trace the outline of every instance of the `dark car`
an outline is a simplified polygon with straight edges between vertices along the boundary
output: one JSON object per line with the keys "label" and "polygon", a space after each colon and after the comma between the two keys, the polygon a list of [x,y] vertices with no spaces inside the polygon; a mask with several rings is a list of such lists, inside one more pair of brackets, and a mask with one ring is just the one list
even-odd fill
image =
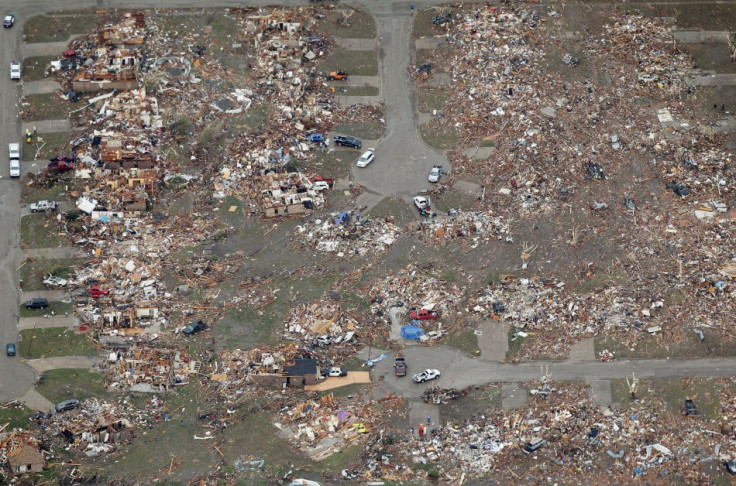
{"label": "dark car", "polygon": [[736,464],[734,461],[730,460],[731,461],[726,461],[725,460],[724,465],[728,473],[732,475],[736,475]]}
{"label": "dark car", "polygon": [[441,26],[452,22],[452,15],[448,13],[449,14],[437,15],[433,16],[432,21],[433,25]]}
{"label": "dark car", "polygon": [[335,144],[341,146],[345,146],[358,149],[362,148],[362,141],[354,137],[350,136],[334,136],[333,140]]}
{"label": "dark car", "polygon": [[686,399],[684,403],[684,409],[683,411],[684,415],[698,415],[698,412],[695,404],[693,400],[691,399]]}
{"label": "dark car", "polygon": [[395,374],[397,377],[401,377],[406,376],[407,372],[407,368],[404,357],[397,357],[395,361]]}
{"label": "dark car", "polygon": [[6,352],[7,356],[15,356],[16,354],[16,347],[14,343],[8,343],[6,346]]}
{"label": "dark car", "polygon": [[201,331],[205,328],[205,323],[202,321],[197,321],[191,323],[184,328],[182,332],[188,335],[192,335]]}
{"label": "dark car", "polygon": [[61,412],[70,410],[78,408],[80,406],[80,402],[76,399],[69,399],[59,403],[55,406],[56,412]]}
{"label": "dark car", "polygon": [[15,22],[15,18],[13,14],[8,14],[4,16],[3,27],[5,28],[9,28],[13,26]]}
{"label": "dark car", "polygon": [[44,309],[48,307],[48,300],[45,298],[33,298],[28,301],[23,305],[28,309]]}

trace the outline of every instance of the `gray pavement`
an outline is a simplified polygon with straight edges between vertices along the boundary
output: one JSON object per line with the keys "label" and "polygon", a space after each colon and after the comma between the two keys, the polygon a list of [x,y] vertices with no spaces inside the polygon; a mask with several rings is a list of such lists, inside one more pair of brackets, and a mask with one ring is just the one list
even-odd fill
{"label": "gray pavement", "polygon": [[72,357],[63,357],[47,358],[28,360],[28,364],[35,370],[40,373],[55,369],[82,368],[86,368],[90,369],[95,367],[100,361],[100,357],[88,356],[74,356]]}
{"label": "gray pavement", "polygon": [[70,293],[66,290],[56,290],[49,289],[45,290],[21,291],[21,301],[25,302],[33,298],[45,298],[50,301],[62,301],[70,299]]}
{"label": "gray pavement", "polygon": [[487,320],[479,323],[476,328],[479,333],[477,337],[478,341],[478,347],[481,351],[480,356],[483,359],[489,361],[496,361],[500,362],[505,361],[509,347],[508,342],[508,334],[511,327],[509,323],[498,320]]}
{"label": "gray pavement", "polygon": [[48,328],[60,328],[58,327],[73,328],[79,326],[80,322],[78,318],[74,316],[49,316],[47,317],[25,317],[19,319],[18,330],[22,330]]}
{"label": "gray pavement", "polygon": [[375,14],[380,45],[379,54],[379,69],[382,81],[382,91],[386,109],[386,132],[382,143],[376,147],[376,160],[364,169],[351,168],[351,174],[354,180],[377,194],[388,196],[412,196],[431,187],[426,176],[433,165],[440,164],[449,169],[449,164],[446,158],[423,143],[418,132],[416,113],[416,100],[411,91],[411,83],[408,70],[411,56],[411,28],[413,17],[409,9],[401,10],[399,4],[377,4],[367,8]]}
{"label": "gray pavement", "polygon": [[63,119],[61,120],[43,120],[28,122],[23,122],[22,124],[20,133],[23,134],[28,130],[32,131],[35,126],[39,134],[48,133],[52,133],[68,131],[71,129],[71,125],[68,119]]}
{"label": "gray pavement", "polygon": [[40,394],[35,389],[31,388],[24,394],[17,399],[24,403],[30,410],[37,410],[45,412],[54,410],[55,404]]}
{"label": "gray pavement", "polygon": [[[59,55],[68,48],[69,42],[81,34],[74,34],[64,41],[39,43],[22,43],[20,46],[20,57],[24,59],[29,57]],[[75,8],[73,2],[57,1],[53,1],[42,3],[42,7],[39,12],[37,5],[35,12],[31,12],[27,15],[22,15],[23,9],[15,9],[18,24],[11,30],[22,31],[22,24],[26,19],[49,10],[56,10],[52,5],[65,5],[66,8]],[[79,2],[79,7],[86,3],[92,6],[92,2]],[[26,5],[39,2],[22,2]],[[8,4],[17,2],[8,1]]]}
{"label": "gray pavement", "polygon": [[86,256],[85,250],[75,247],[55,247],[53,248],[41,248],[25,249],[24,251],[27,256],[35,258],[54,259],[78,258]]}
{"label": "gray pavement", "polygon": [[58,91],[60,88],[59,82],[52,78],[39,81],[34,81],[26,82],[22,83],[22,87],[23,95],[30,95],[52,93]]}

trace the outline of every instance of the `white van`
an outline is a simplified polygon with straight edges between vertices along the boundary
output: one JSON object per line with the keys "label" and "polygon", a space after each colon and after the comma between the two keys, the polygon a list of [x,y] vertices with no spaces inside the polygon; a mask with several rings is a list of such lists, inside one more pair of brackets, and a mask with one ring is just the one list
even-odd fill
{"label": "white van", "polygon": [[17,143],[9,143],[9,165],[10,169],[9,172],[10,177],[20,177],[20,145]]}

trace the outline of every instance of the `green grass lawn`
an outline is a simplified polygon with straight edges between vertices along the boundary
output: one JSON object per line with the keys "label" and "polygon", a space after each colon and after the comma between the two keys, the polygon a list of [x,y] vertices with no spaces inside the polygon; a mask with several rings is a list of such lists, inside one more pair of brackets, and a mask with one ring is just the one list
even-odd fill
{"label": "green grass lawn", "polygon": [[[366,39],[371,39],[376,37],[376,25],[373,17],[366,12],[359,11],[355,11],[351,9],[337,9],[330,11],[321,11],[324,17],[318,25],[319,32],[327,33],[332,36],[343,38]],[[349,16],[347,24],[339,22],[344,16],[345,11]]]}
{"label": "green grass lawn", "polygon": [[25,216],[21,218],[21,247],[26,248],[41,248],[60,247],[69,243],[68,239],[58,233],[58,229],[54,217],[56,213],[51,213],[47,214],[34,214]]}
{"label": "green grass lawn", "polygon": [[341,70],[346,71],[349,75],[364,76],[374,76],[378,74],[378,69],[377,54],[375,50],[365,51],[367,50],[347,50],[338,48],[323,61],[321,65],[323,70],[326,74],[332,71]]}
{"label": "green grass lawn", "polygon": [[438,126],[425,124],[420,126],[420,134],[425,143],[434,148],[440,150],[450,149],[458,143],[459,139],[459,135],[453,127],[448,125]]}
{"label": "green grass lawn", "polygon": [[[23,143],[21,148],[22,152],[21,156],[23,161],[38,160],[43,162],[41,167],[45,167],[47,160],[56,156],[65,154],[71,151],[71,147],[69,146],[69,142],[74,136],[68,132],[53,132],[51,133],[39,133],[30,144]],[[63,177],[71,179],[71,175]]]}
{"label": "green grass lawn", "polygon": [[90,398],[107,398],[111,395],[104,386],[105,379],[105,375],[100,373],[84,369],[56,369],[44,372],[44,383],[38,384],[36,388],[38,392],[46,398],[54,403],[58,403],[68,399],[75,398],[81,401]]}
{"label": "green grass lawn", "polygon": [[463,330],[465,331],[456,332],[449,334],[446,338],[444,342],[445,345],[454,347],[472,356],[480,356],[480,350],[478,347],[478,340],[473,330]]}
{"label": "green grass lawn", "polygon": [[[662,409],[674,414],[680,414],[684,408],[684,399],[692,399],[695,403],[701,418],[712,420],[716,420],[721,417],[720,386],[715,380],[702,378],[695,379],[663,378],[657,379],[640,380],[637,387],[637,399],[653,404],[659,410],[658,402],[662,402]],[[632,408],[633,402],[630,395],[628,386],[625,379],[611,380],[612,400],[624,409]]]}
{"label": "green grass lawn", "polygon": [[70,35],[77,34],[81,34],[93,30],[99,18],[89,10],[85,10],[84,12],[55,14],[48,14],[32,17],[26,21],[23,27],[23,33],[24,41],[28,43],[35,43],[61,41],[68,39]]}
{"label": "green grass lawn", "polygon": [[377,120],[373,120],[369,121],[360,121],[344,122],[333,127],[333,131],[341,134],[354,136],[360,138],[371,140],[379,139],[383,134],[385,129],[384,124]]}
{"label": "green grass lawn", "polygon": [[28,309],[22,304],[20,305],[19,316],[22,317],[40,317],[46,315],[50,315],[53,311],[55,315],[60,316],[67,314],[65,313],[72,314],[75,307],[70,303],[54,301],[49,301],[47,309]]}
{"label": "green grass lawn", "polygon": [[53,327],[49,328],[24,330],[20,331],[20,341],[18,347],[19,353],[23,358],[32,359],[67,356],[93,356],[99,354],[99,349],[86,334],[78,334],[65,327]]}
{"label": "green grass lawn", "polygon": [[442,111],[446,107],[449,94],[447,90],[440,87],[432,87],[423,85],[418,88],[418,108],[420,112],[430,113],[434,110]]}
{"label": "green grass lawn", "polygon": [[54,93],[47,93],[43,94],[39,94],[24,96],[21,101],[20,113],[22,121],[53,120],[58,120],[67,119],[71,110],[75,105],[67,101],[62,100]]}
{"label": "green grass lawn", "polygon": [[20,268],[20,277],[23,283],[23,289],[27,291],[34,290],[42,290],[46,288],[43,284],[43,276],[49,273],[66,279],[74,270],[74,266],[83,264],[85,260],[79,259],[69,259],[51,260],[40,258],[33,261],[26,261]]}
{"label": "green grass lawn", "polygon": [[29,419],[33,412],[23,404],[19,406],[7,406],[7,408],[0,408],[0,428],[6,424],[7,424],[6,431],[9,431],[15,428],[21,428],[26,430],[33,429],[33,430],[37,429],[36,424]]}
{"label": "green grass lawn", "polygon": [[24,82],[45,80],[43,79],[53,80],[53,78],[45,75],[46,71],[49,66],[50,62],[59,59],[59,55],[52,55],[50,56],[42,56],[28,57],[23,60],[22,67],[22,76]]}

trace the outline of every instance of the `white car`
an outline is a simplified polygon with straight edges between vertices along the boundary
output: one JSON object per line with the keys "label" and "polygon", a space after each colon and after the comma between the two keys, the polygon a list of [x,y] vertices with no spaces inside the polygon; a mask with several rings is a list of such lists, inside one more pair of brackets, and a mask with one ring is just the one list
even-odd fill
{"label": "white car", "polygon": [[438,379],[440,376],[440,371],[436,369],[426,369],[420,373],[413,375],[412,379],[416,383],[423,383],[430,380]]}
{"label": "white car", "polygon": [[10,177],[20,177],[20,145],[17,143],[9,143],[9,173]]}
{"label": "white car", "polygon": [[35,203],[31,203],[29,207],[31,212],[38,212],[50,210],[57,210],[58,203],[54,201],[43,200]]}
{"label": "white car", "polygon": [[12,61],[10,65],[10,79],[13,80],[20,80],[21,78],[21,65],[20,63],[16,61]]}
{"label": "white car", "polygon": [[357,167],[363,168],[370,164],[374,159],[375,156],[373,148],[369,148],[360,157],[357,162]]}
{"label": "white car", "polygon": [[420,211],[425,210],[429,210],[430,206],[430,199],[426,197],[420,196],[416,196],[413,200],[415,205]]}
{"label": "white car", "polygon": [[432,183],[436,183],[440,180],[442,173],[442,166],[440,165],[435,165],[430,171],[428,178],[428,181]]}
{"label": "white car", "polygon": [[51,274],[44,275],[43,284],[52,287],[62,287],[67,285],[68,281],[65,279],[55,276]]}

